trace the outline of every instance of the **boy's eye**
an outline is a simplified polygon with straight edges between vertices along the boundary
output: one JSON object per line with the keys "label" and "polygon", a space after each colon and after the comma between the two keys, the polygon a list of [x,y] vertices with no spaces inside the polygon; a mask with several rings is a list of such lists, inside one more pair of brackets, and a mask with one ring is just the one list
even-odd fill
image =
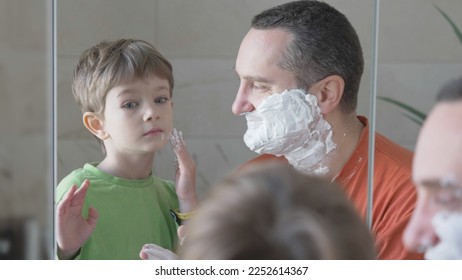
{"label": "boy's eye", "polygon": [[129,109],[134,108],[138,105],[137,104],[136,102],[127,102],[123,104],[122,108],[126,108]]}
{"label": "boy's eye", "polygon": [[164,104],[170,100],[166,97],[159,97],[155,99],[154,102],[158,104]]}

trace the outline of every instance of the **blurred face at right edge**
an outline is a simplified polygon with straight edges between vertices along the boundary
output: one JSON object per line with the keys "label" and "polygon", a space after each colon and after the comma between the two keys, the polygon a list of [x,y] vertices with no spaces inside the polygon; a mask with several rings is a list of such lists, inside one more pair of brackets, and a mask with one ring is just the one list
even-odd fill
{"label": "blurred face at right edge", "polygon": [[428,116],[418,138],[413,165],[413,179],[418,191],[418,197],[415,210],[402,239],[407,249],[412,251],[425,252],[425,259],[462,259],[462,100],[458,101],[444,102],[438,103]]}

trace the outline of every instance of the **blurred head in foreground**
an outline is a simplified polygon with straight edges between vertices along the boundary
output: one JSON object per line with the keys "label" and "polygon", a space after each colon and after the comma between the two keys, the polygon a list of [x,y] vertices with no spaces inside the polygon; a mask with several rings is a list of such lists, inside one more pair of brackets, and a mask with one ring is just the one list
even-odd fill
{"label": "blurred head in foreground", "polygon": [[374,259],[375,255],[372,238],[352,204],[336,184],[299,173],[288,164],[272,162],[241,171],[225,179],[214,188],[198,213],[188,226],[187,237],[179,250],[180,257],[184,259]]}
{"label": "blurred head in foreground", "polygon": [[403,241],[408,250],[421,252],[425,252],[425,259],[462,259],[462,115],[462,76],[446,83],[440,90],[437,97],[437,103],[427,117],[418,137],[413,164],[413,180],[417,188],[418,196],[415,210],[404,235]]}

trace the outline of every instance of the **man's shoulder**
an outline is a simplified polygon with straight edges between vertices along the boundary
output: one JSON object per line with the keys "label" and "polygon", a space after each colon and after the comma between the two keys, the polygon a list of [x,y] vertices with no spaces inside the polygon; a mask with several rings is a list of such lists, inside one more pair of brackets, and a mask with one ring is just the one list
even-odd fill
{"label": "man's shoulder", "polygon": [[413,156],[413,152],[391,140],[385,136],[379,133],[376,133],[375,148],[376,153],[375,155],[378,163],[385,163],[389,164],[394,165],[400,168],[403,168],[411,172],[412,166]]}
{"label": "man's shoulder", "polygon": [[[408,204],[409,208],[408,210],[413,208],[416,193],[414,185],[412,181],[412,169],[413,153],[407,149],[394,142],[382,135],[378,134],[376,138],[376,148],[375,159],[374,178],[378,193],[381,189],[385,189],[385,200],[390,199],[393,201],[403,205]],[[406,203],[403,201],[409,201]]]}

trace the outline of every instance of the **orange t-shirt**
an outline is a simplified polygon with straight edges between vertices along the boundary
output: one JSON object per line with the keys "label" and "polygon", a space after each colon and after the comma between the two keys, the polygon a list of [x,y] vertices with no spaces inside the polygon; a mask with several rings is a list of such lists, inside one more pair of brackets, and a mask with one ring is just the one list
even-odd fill
{"label": "orange t-shirt", "polygon": [[[393,260],[408,259],[423,259],[423,255],[406,251],[402,242],[402,235],[414,209],[416,198],[416,191],[411,178],[411,173],[413,153],[397,144],[377,132],[375,138],[375,154],[373,197],[372,232],[375,237],[378,255],[377,259],[389,259]],[[343,186],[347,195],[354,203],[361,216],[366,217],[368,174],[368,123],[367,118],[359,116],[357,117],[365,126],[361,135],[356,149],[335,179],[335,181]],[[246,163],[245,165],[276,158],[275,156],[264,154]],[[282,156],[277,159],[286,160]]]}

